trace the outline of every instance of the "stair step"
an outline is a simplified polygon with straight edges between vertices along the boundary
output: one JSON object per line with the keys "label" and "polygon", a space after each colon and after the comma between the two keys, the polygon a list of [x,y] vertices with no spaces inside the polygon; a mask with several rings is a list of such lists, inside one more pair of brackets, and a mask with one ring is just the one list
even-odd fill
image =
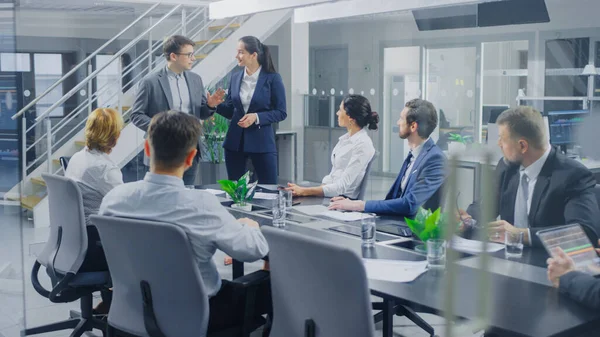
{"label": "stair step", "polygon": [[58,159],[54,159],[52,160],[53,164],[61,165],[60,164],[60,160]]}
{"label": "stair step", "polygon": [[209,56],[208,55],[208,54],[196,54],[195,57],[197,59],[204,59]]}
{"label": "stair step", "polygon": [[241,24],[237,23],[233,23],[229,25],[222,25],[210,26],[209,29],[211,31],[219,31],[225,28],[228,29],[236,29],[241,27]]}
{"label": "stair step", "polygon": [[75,145],[82,147],[85,147],[86,146],[86,142],[84,141],[75,141]]}
{"label": "stair step", "polygon": [[46,184],[42,177],[33,177],[30,179],[32,183],[43,186],[46,186]]}
{"label": "stair step", "polygon": [[218,38],[220,39],[207,40],[203,40],[197,41],[194,43],[198,46],[199,45],[203,45],[207,43],[212,44],[218,44],[222,43],[227,39],[225,38]]}
{"label": "stair step", "polygon": [[33,211],[33,209],[42,199],[41,197],[34,195],[30,195],[32,196],[26,196],[21,199],[21,206],[26,209]]}

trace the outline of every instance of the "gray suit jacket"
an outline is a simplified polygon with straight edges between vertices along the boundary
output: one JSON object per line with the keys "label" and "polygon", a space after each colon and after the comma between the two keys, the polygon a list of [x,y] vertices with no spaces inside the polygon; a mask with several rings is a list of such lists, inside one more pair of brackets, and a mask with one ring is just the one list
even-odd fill
{"label": "gray suit jacket", "polygon": [[559,290],[579,302],[593,309],[600,309],[600,279],[597,279],[590,275],[577,271],[572,271],[560,277]]}
{"label": "gray suit jacket", "polygon": [[[153,74],[152,74],[141,82],[136,93],[135,101],[132,108],[131,117],[133,124],[142,130],[147,132],[152,117],[157,114],[174,108],[173,100],[167,76],[167,72],[166,67]],[[213,115],[216,110],[208,107],[204,88],[202,80],[198,74],[188,71],[183,73],[189,89],[190,104],[193,115],[200,119],[205,119]]]}

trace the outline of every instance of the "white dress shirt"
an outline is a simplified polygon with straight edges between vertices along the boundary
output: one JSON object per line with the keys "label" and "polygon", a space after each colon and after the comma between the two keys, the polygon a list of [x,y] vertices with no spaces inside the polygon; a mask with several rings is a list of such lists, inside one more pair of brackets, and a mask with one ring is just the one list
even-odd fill
{"label": "white dress shirt", "polygon": [[[533,193],[537,179],[551,151],[550,144],[544,154],[537,160],[526,168],[522,166],[520,168],[520,172],[519,179],[522,179],[523,174],[527,174],[528,180],[527,215],[529,215],[531,207]],[[521,191],[521,184],[518,185],[517,196]],[[515,204],[515,209],[517,208]]]}
{"label": "white dress shirt", "polygon": [[81,190],[84,204],[84,211],[87,225],[89,216],[97,213],[103,198],[110,190],[119,185],[123,184],[123,180],[121,171],[117,165],[111,160],[107,154],[96,150],[90,150],[86,147],[73,155],[69,161],[65,176],[77,182]]}
{"label": "white dress shirt", "polygon": [[367,166],[375,154],[375,150],[371,139],[365,130],[363,129],[351,136],[347,133],[340,137],[338,142],[334,148],[331,155],[332,169],[329,175],[325,176],[322,181],[323,185],[323,192],[325,197],[331,197],[343,195],[350,198],[357,198],[360,191],[360,186],[365,175]]}
{"label": "white dress shirt", "polygon": [[430,139],[428,138],[427,140],[423,141],[424,142],[410,151],[412,153],[412,157],[408,166],[401,181],[401,190],[404,191],[411,173],[412,168],[414,163],[423,149],[423,145]]}
{"label": "white dress shirt", "polygon": [[186,189],[182,179],[174,176],[151,173],[147,173],[144,180],[124,184],[113,189],[104,199],[100,208],[99,214],[109,216],[132,218],[170,223],[181,227],[186,233],[192,248],[195,260],[202,276],[207,294],[211,297],[217,294],[221,286],[222,281],[213,258],[215,251],[219,249],[235,259],[245,262],[253,262],[267,255],[269,245],[259,229],[239,223],[218,200],[215,196],[206,191]]}
{"label": "white dress shirt", "polygon": [[183,73],[177,74],[169,69],[167,65],[167,71],[169,84],[172,96],[173,104],[173,109],[179,111],[190,114],[191,110],[191,105],[189,89],[187,85],[187,82]]}
{"label": "white dress shirt", "polygon": [[[244,111],[244,113],[248,113],[248,110],[252,100],[256,87],[259,75],[263,67],[259,66],[259,67],[252,75],[248,75],[248,69],[245,67],[244,74],[240,88],[240,98]],[[258,114],[256,114],[257,118],[256,122],[257,126],[259,123]]]}

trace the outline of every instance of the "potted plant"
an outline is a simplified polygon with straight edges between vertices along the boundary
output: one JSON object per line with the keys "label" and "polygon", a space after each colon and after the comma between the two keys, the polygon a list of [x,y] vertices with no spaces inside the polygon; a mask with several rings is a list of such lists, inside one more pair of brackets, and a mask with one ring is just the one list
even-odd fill
{"label": "potted plant", "polygon": [[251,172],[247,171],[238,181],[226,180],[217,180],[223,190],[230,196],[233,201],[232,208],[238,208],[250,212],[252,208],[252,205],[247,203],[249,201],[253,198],[258,181],[252,182],[254,183],[249,183]]}
{"label": "potted plant", "polygon": [[[226,178],[227,176],[225,165],[223,165],[225,161],[224,154],[223,143],[228,130],[230,121],[219,114],[215,114],[202,122],[203,129],[201,147],[201,169],[200,171],[202,184],[211,184],[220,179]],[[220,87],[226,87],[230,76],[227,76],[215,84]],[[212,95],[216,91],[215,86],[211,86],[208,90]]]}
{"label": "potted plant", "polygon": [[449,133],[448,136],[448,150],[450,153],[457,152],[465,151],[467,147],[467,143],[469,143],[472,138],[471,136],[463,136],[459,134],[455,133]]}
{"label": "potted plant", "polygon": [[414,219],[404,217],[407,225],[411,230],[424,244],[415,246],[415,251],[426,254],[430,267],[441,267],[445,266],[445,252],[446,246],[444,238],[444,232],[450,224],[446,214],[441,212],[441,207],[433,212],[431,210],[420,207]]}

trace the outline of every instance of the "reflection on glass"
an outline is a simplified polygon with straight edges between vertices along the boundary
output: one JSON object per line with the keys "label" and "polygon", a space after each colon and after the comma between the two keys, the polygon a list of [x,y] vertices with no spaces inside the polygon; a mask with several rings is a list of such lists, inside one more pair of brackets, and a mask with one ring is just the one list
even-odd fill
{"label": "reflection on glass", "polygon": [[[36,54],[34,56],[35,82],[35,88],[38,94],[42,93],[58,80],[62,77],[62,54]],[[53,104],[63,96],[63,87],[59,85],[55,88],[47,95],[42,98],[36,105],[36,108],[38,116],[48,109]],[[59,106],[50,113],[50,116],[55,117],[62,117],[64,113],[64,106]]]}

